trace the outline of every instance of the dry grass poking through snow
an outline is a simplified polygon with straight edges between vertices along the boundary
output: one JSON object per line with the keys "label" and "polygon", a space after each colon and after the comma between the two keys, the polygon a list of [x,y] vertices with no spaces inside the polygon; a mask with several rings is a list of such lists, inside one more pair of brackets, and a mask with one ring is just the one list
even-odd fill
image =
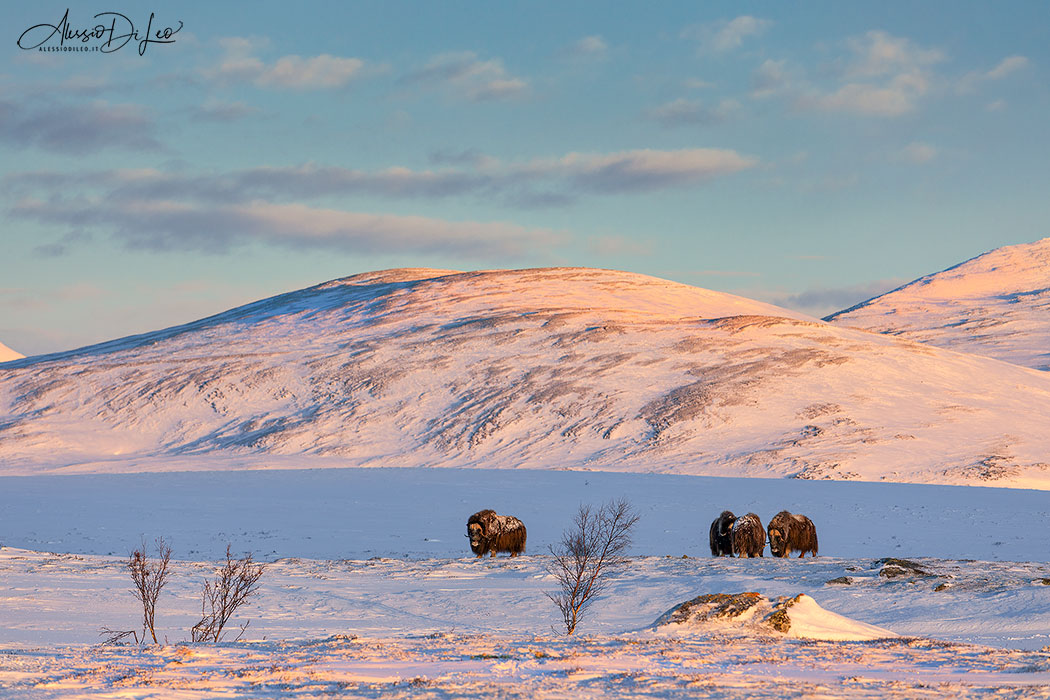
{"label": "dry grass poking through snow", "polygon": [[45,655],[33,650],[0,651],[0,694],[42,698],[140,697],[156,695],[185,698],[330,697],[439,698],[672,697],[768,698],[815,697],[880,698],[1050,697],[1050,655],[910,639],[860,642],[759,641],[739,638],[657,639],[637,635],[566,638],[442,634],[395,639],[335,636],[319,640],[116,648],[73,647]]}

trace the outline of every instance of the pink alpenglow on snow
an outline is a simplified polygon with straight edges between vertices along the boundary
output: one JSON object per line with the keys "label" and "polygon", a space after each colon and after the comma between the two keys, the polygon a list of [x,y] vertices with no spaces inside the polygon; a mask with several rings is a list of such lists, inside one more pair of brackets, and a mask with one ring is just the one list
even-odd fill
{"label": "pink alpenglow on snow", "polygon": [[882,481],[1050,488],[1050,374],[864,331],[842,328],[756,301],[637,274],[586,267],[456,273],[437,270],[390,270],[348,277],[260,301],[188,324],[59,354],[30,357],[0,374],[0,422],[12,427],[0,442],[0,475],[81,472],[397,466],[637,471],[717,476]]}
{"label": "pink alpenglow on snow", "polygon": [[13,350],[2,343],[0,343],[0,362],[5,362],[23,358],[25,356]]}
{"label": "pink alpenglow on snow", "polygon": [[1050,370],[1050,237],[1035,242],[996,249],[937,273],[925,276],[899,288],[827,317],[833,324],[870,330],[953,350],[978,354],[1041,370]]}

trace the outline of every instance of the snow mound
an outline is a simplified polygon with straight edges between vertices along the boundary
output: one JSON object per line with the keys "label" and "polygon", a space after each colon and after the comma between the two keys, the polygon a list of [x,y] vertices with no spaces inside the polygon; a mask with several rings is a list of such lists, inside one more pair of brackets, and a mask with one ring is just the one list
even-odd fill
{"label": "snow mound", "polygon": [[0,343],[0,363],[24,358],[25,356],[13,350],[2,343]]}
{"label": "snow mound", "polygon": [[805,594],[780,597],[772,601],[756,592],[744,592],[735,594],[705,594],[684,602],[662,615],[650,628],[657,634],[679,636],[687,635],[736,634],[747,636],[777,636],[832,641],[862,641],[891,638],[899,636],[889,630],[851,619],[820,607],[813,598]]}
{"label": "snow mound", "polygon": [[1035,242],[996,249],[937,273],[923,277],[892,291],[826,317],[828,322],[889,334],[940,347],[982,355],[1041,370],[1050,370],[1050,237]]}
{"label": "snow mound", "polygon": [[387,270],[348,277],[264,300],[188,324],[68,352],[7,362],[0,371],[0,474],[248,468],[375,467],[433,467],[575,469],[768,478],[836,479],[1050,488],[1050,374],[832,325],[764,303],[632,273],[582,268],[457,272],[442,270]]}

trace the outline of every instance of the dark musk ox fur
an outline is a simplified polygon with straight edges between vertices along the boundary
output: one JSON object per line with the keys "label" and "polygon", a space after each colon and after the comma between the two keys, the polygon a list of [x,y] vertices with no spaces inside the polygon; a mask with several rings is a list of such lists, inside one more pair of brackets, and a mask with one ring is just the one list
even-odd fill
{"label": "dark musk ox fur", "polygon": [[799,558],[803,557],[807,552],[813,556],[817,556],[818,546],[817,534],[814,524],[807,516],[782,511],[773,517],[768,526],[769,543],[771,552],[775,557],[788,557],[792,551],[800,551]]}
{"label": "dark musk ox fur", "polygon": [[749,513],[744,516],[737,518],[733,524],[731,532],[732,550],[737,557],[762,557],[765,544],[766,533],[758,516],[753,513]]}
{"label": "dark musk ox fur", "polygon": [[524,552],[527,534],[526,529],[522,521],[512,516],[501,516],[489,508],[473,514],[467,521],[467,535],[470,540],[470,548],[477,557],[481,557],[488,553],[495,557],[497,552],[509,552],[512,557]]}
{"label": "dark musk ox fur", "polygon": [[732,526],[737,517],[730,511],[726,510],[711,524],[710,533],[710,547],[712,556],[732,556],[733,552],[731,534]]}

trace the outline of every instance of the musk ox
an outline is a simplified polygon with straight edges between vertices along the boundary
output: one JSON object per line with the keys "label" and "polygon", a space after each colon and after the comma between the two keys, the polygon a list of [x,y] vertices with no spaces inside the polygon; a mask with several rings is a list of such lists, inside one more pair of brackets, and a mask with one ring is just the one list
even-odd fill
{"label": "musk ox", "polygon": [[776,557],[788,557],[792,551],[800,551],[799,558],[803,557],[807,552],[816,557],[818,549],[818,542],[815,526],[809,518],[803,515],[794,514],[787,511],[781,511],[770,520],[768,527],[769,542],[771,553]]}
{"label": "musk ox", "polygon": [[731,532],[732,553],[738,557],[762,557],[765,544],[766,534],[759,517],[752,512],[734,520]]}
{"label": "musk ox", "polygon": [[467,534],[472,552],[479,558],[490,552],[493,557],[498,552],[509,552],[512,558],[525,550],[527,531],[522,521],[512,516],[498,515],[494,510],[486,509],[473,514],[467,521]]}
{"label": "musk ox", "polygon": [[726,510],[711,524],[710,533],[710,547],[712,556],[732,556],[733,552],[731,534],[732,526],[737,517],[730,511]]}

